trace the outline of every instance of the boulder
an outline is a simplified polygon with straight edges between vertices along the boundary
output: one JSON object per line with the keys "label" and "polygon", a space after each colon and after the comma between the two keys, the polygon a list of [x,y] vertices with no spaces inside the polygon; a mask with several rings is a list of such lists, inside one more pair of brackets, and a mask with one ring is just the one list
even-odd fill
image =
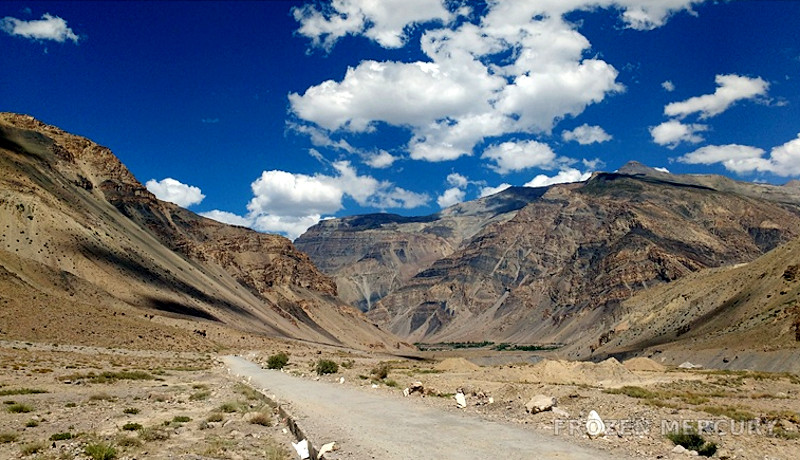
{"label": "boulder", "polygon": [[558,404],[556,398],[540,394],[533,397],[525,406],[527,412],[533,414],[541,412],[550,410]]}

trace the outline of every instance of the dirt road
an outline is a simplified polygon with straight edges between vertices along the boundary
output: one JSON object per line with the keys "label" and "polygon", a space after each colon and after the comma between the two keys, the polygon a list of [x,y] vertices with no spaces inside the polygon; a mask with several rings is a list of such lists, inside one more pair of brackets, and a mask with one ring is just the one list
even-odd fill
{"label": "dirt road", "polygon": [[258,365],[239,357],[229,356],[223,359],[234,374],[249,378],[252,385],[276,396],[282,404],[286,404],[299,423],[317,446],[335,440],[341,449],[325,456],[330,459],[433,460],[452,459],[469,460],[504,459],[528,459],[599,460],[619,457],[573,445],[566,440],[549,437],[515,426],[482,420],[456,411],[450,412],[426,406],[407,399],[401,399],[335,384],[305,380],[276,371],[261,369]]}

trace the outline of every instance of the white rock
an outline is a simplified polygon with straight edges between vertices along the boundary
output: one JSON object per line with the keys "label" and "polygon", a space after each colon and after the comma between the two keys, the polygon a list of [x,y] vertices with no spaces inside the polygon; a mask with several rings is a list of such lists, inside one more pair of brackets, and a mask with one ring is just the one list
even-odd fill
{"label": "white rock", "polygon": [[590,438],[595,438],[600,436],[604,436],[606,432],[606,428],[604,423],[596,411],[592,410],[589,414],[587,418],[586,427],[587,433]]}
{"label": "white rock", "polygon": [[309,450],[308,446],[308,442],[305,438],[297,443],[292,442],[292,445],[301,459],[305,460],[310,458]]}
{"label": "white rock", "polygon": [[550,410],[558,404],[556,398],[540,394],[533,397],[525,406],[527,412],[533,414],[545,411]]}
{"label": "white rock", "polygon": [[466,399],[464,394],[460,392],[459,392],[455,394],[455,398],[457,403],[458,408],[465,408],[466,406]]}
{"label": "white rock", "polygon": [[676,445],[671,451],[672,453],[681,454],[686,452],[686,448],[685,448],[681,445]]}

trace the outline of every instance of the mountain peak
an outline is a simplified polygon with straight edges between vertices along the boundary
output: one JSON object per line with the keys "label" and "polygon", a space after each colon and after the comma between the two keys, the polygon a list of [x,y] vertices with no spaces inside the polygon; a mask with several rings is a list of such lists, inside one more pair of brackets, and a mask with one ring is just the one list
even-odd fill
{"label": "mountain peak", "polygon": [[667,174],[669,174],[662,171],[648,166],[641,163],[637,161],[630,161],[618,169],[617,173],[621,174],[630,175],[660,176]]}

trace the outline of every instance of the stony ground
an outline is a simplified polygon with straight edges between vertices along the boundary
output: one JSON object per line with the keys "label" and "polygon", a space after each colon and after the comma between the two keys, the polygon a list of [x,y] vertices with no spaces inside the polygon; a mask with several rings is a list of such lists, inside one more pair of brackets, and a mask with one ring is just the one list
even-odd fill
{"label": "stony ground", "polygon": [[[282,351],[290,358],[283,371],[308,379],[343,383],[393,399],[402,399],[404,389],[419,381],[424,388],[424,397],[418,392],[409,397],[414,403],[485,420],[505,422],[620,457],[680,459],[692,454],[678,451],[666,434],[683,425],[692,430],[700,424],[699,436],[718,447],[712,458],[749,459],[796,459],[800,453],[800,377],[791,374],[673,369],[648,360],[622,364],[612,361],[597,364],[550,361],[523,363],[526,357],[499,354],[491,356],[474,352],[424,353],[416,359],[305,344],[272,342],[266,347],[240,354],[266,367],[270,356]],[[124,459],[202,459],[297,458],[290,445],[291,437],[260,395],[230,376],[214,354],[132,351],[35,343],[1,342],[0,351],[0,458],[73,459],[111,458]],[[585,422],[590,410],[596,411],[607,424],[607,435],[592,440],[586,435]],[[528,413],[524,405],[538,393],[557,399],[556,408],[535,414]],[[336,373],[319,375],[314,370],[319,360],[330,360],[339,366]],[[459,387],[466,393],[467,408],[457,408],[453,397]],[[472,362],[495,364],[478,366]]]}
{"label": "stony ground", "polygon": [[135,352],[111,353],[101,349],[60,347],[66,351],[56,351],[59,347],[50,347],[53,351],[19,344],[0,348],[0,458],[71,459],[206,459],[286,459],[290,458],[290,438],[261,395],[229,378],[224,369],[208,355],[201,355]]}
{"label": "stony ground", "polygon": [[[598,364],[545,361],[536,364],[522,363],[480,367],[462,357],[470,353],[438,354],[435,361],[419,361],[336,351],[290,353],[290,364],[283,370],[306,378],[338,382],[385,394],[387,398],[403,398],[403,390],[418,381],[425,389],[425,396],[416,393],[409,396],[420,404],[437,407],[444,411],[460,411],[480,419],[516,423],[531,430],[570,440],[578,445],[588,446],[620,456],[650,459],[679,459],[694,455],[689,448],[684,453],[666,436],[679,428],[697,432],[705,442],[717,445],[713,458],[746,459],[795,459],[800,457],[800,377],[790,374],[665,368],[649,359],[638,359],[624,365],[613,360]],[[535,414],[528,413],[524,405],[538,393],[555,398],[558,404],[554,409]],[[608,426],[606,435],[590,440],[585,429],[588,413],[595,410]],[[331,359],[339,364],[338,373],[319,376],[312,370],[318,359]],[[453,396],[459,387],[466,393],[467,408],[458,409]],[[246,356],[266,366],[269,355],[265,351]],[[486,357],[474,357],[478,362]]]}

